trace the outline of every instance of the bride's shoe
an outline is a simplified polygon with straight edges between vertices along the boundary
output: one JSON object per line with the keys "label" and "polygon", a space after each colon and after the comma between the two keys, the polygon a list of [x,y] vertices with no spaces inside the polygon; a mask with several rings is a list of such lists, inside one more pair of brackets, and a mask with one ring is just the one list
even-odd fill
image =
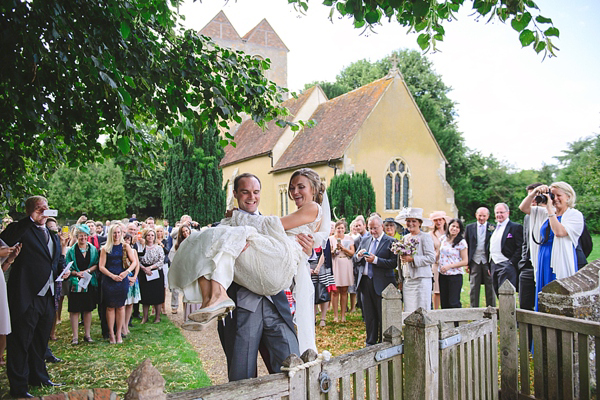
{"label": "bride's shoe", "polygon": [[232,299],[228,299],[209,307],[200,309],[194,312],[189,315],[189,319],[199,323],[207,323],[215,318],[219,317],[224,316],[229,312],[235,310],[235,304]]}
{"label": "bride's shoe", "polygon": [[200,323],[193,321],[189,321],[184,322],[182,326],[183,329],[191,331],[201,331],[205,329],[208,325],[208,323]]}

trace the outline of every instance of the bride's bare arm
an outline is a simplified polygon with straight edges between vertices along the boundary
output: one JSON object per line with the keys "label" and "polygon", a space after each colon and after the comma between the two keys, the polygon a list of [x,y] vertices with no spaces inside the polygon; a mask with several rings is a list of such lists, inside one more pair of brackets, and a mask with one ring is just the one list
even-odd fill
{"label": "bride's bare arm", "polygon": [[282,217],[281,220],[284,230],[288,230],[313,222],[316,218],[318,214],[318,207],[317,203],[311,201],[303,206],[292,214]]}

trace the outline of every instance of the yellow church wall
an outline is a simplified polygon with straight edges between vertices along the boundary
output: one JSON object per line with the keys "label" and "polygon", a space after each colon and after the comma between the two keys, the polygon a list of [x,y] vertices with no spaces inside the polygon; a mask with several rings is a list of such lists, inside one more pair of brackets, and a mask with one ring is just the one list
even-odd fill
{"label": "yellow church wall", "polygon": [[444,210],[450,215],[457,215],[452,190],[443,177],[444,159],[410,95],[400,78],[395,78],[393,84],[388,89],[363,125],[345,153],[344,170],[348,172],[361,172],[365,170],[372,180],[376,195],[376,209],[384,217],[395,217],[399,210],[385,210],[385,176],[390,162],[398,157],[404,160],[410,171],[409,206],[423,208],[426,214],[436,210]]}

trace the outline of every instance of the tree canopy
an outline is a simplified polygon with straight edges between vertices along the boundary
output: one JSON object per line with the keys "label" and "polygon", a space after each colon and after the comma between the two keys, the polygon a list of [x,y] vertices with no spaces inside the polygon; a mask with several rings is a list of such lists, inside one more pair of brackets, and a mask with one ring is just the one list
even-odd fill
{"label": "tree canopy", "polygon": [[371,179],[364,170],[361,173],[336,175],[332,178],[328,188],[328,194],[330,198],[330,203],[334,218],[345,218],[349,224],[356,216],[361,215],[368,217],[370,213],[376,211],[376,196]]}
{"label": "tree canopy", "polygon": [[[402,26],[409,28],[409,32],[419,33],[417,42],[421,49],[425,51],[437,49],[438,42],[443,41],[445,33],[444,24],[457,19],[455,15],[462,7],[466,7],[465,0],[382,0],[378,1],[358,0],[324,0],[323,4],[331,8],[330,19],[336,14],[350,18],[356,28],[363,29],[373,28],[384,19],[390,21],[394,20]],[[519,41],[523,47],[531,46],[536,53],[544,52],[544,56],[549,55],[554,57],[557,49],[552,42],[552,37],[559,37],[559,30],[553,26],[552,20],[541,15],[539,8],[533,0],[471,0],[473,15],[476,19],[482,18],[489,22],[496,19],[504,23],[510,22],[511,27],[519,33]],[[303,0],[287,0],[304,10],[308,8],[307,2]]]}
{"label": "tree canopy", "polygon": [[[156,122],[156,130],[150,134],[164,133],[169,140],[182,135],[191,137],[191,133],[181,123],[180,116],[197,120],[201,125],[220,124],[226,128],[228,119],[240,122],[242,113],[250,114],[257,123],[279,118],[285,111],[277,106],[282,100],[281,89],[264,77],[263,70],[269,68],[269,60],[258,60],[240,52],[222,48],[192,30],[182,31],[176,25],[176,15],[171,7],[177,5],[179,1],[151,0],[121,0],[60,2],[55,0],[17,1],[4,4],[0,10],[0,66],[0,130],[4,138],[0,143],[0,175],[2,179],[2,201],[3,205],[19,203],[19,197],[37,187],[36,181],[44,178],[63,164],[75,167],[129,153],[150,165],[155,162],[141,131],[139,117]],[[105,137],[105,147],[99,142]]]}
{"label": "tree canopy", "polygon": [[[222,48],[193,30],[183,30],[177,24],[176,8],[182,0],[111,0],[101,1],[16,0],[0,6],[0,130],[4,138],[0,142],[0,202],[4,207],[18,205],[24,196],[37,191],[44,180],[60,166],[79,167],[129,153],[149,167],[158,162],[143,134],[142,126],[148,119],[157,125],[148,135],[165,135],[164,146],[169,147],[175,138],[194,136],[182,125],[181,117],[197,120],[202,127],[218,124],[226,128],[229,121],[240,122],[242,113],[249,114],[260,126],[275,118],[281,125],[286,111],[278,106],[282,99],[281,90],[262,73],[271,66],[269,60],[258,60],[241,52]],[[358,0],[324,0],[332,11],[351,18],[357,28],[372,27],[384,18],[395,19],[399,24],[419,33],[418,42],[422,49],[434,49],[444,35],[443,24],[454,19],[454,14],[465,5],[463,0],[384,0],[377,2]],[[551,20],[541,16],[533,0],[473,0],[473,8],[475,15],[501,19],[520,32],[521,45],[555,54],[550,38],[560,35]],[[308,6],[304,0],[288,0],[304,11]],[[222,145],[234,139],[226,135]]]}

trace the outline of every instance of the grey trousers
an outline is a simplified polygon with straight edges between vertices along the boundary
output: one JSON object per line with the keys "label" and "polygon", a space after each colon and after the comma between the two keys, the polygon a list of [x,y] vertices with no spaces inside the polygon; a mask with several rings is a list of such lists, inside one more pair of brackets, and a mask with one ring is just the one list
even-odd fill
{"label": "grey trousers", "polygon": [[476,263],[472,261],[469,262],[470,276],[470,306],[473,308],[479,307],[480,288],[483,283],[485,287],[486,306],[496,307],[496,298],[493,286],[493,281],[490,273],[490,264],[484,263]]}
{"label": "grey trousers", "polygon": [[255,311],[251,312],[240,307],[236,309],[237,315],[237,326],[233,343],[229,346],[230,354],[226,354],[228,359],[229,381],[235,381],[255,377],[257,373],[257,358],[259,350],[259,346],[262,342],[268,350],[270,365],[275,373],[279,372],[283,361],[292,353],[299,354],[298,340],[296,335],[283,319],[273,304],[264,297]]}

